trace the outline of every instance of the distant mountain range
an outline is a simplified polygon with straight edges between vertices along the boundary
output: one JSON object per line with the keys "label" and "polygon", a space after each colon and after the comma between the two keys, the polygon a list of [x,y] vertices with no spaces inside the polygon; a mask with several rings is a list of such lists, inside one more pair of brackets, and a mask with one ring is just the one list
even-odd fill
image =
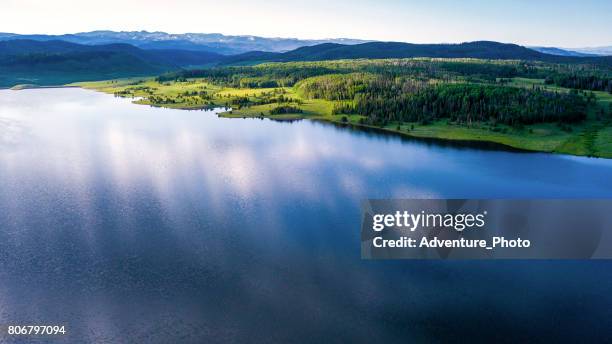
{"label": "distant mountain range", "polygon": [[529,47],[529,48],[543,53],[561,56],[575,56],[582,57],[605,56],[612,56],[612,46],[610,47],[586,48],[580,48],[570,49],[550,47]]}
{"label": "distant mountain range", "polygon": [[612,46],[608,46],[604,47],[595,47],[587,48],[573,49],[579,52],[584,53],[593,54],[603,56],[612,56]]}
{"label": "distant mountain range", "polygon": [[[9,33],[0,33],[0,40],[27,39],[42,41],[60,40],[75,43],[89,45],[101,45],[117,43],[126,43],[144,49],[165,49],[203,51],[213,52],[225,55],[235,55],[254,51],[273,52],[287,52],[305,46],[313,46],[328,43],[333,43],[345,45],[352,45],[366,43],[375,41],[344,38],[333,39],[305,40],[293,38],[269,38],[247,35],[232,36],[215,33],[196,33],[174,34],[162,32],[134,31],[123,31],[119,32],[102,30],[97,31],[58,35],[44,35],[40,34],[24,35]],[[573,56],[612,55],[612,46],[607,47],[569,49],[553,47],[527,47],[543,53],[561,56]]]}
{"label": "distant mountain range", "polygon": [[127,31],[116,32],[112,31],[93,31],[73,34],[55,35],[22,35],[10,33],[0,33],[0,40],[19,39],[28,39],[41,41],[58,40],[87,45],[95,45],[117,43],[126,43],[144,49],[174,49],[215,52],[220,54],[231,55],[254,51],[285,52],[301,47],[325,43],[356,44],[368,42],[363,40],[339,38],[337,39],[303,40],[292,38],[267,38],[255,36],[230,36],[217,33],[206,34],[201,33],[170,34],[165,32]]}
{"label": "distant mountain range", "polygon": [[77,81],[109,79],[131,76],[152,75],[181,68],[202,67],[218,65],[236,65],[272,62],[307,61],[364,58],[398,58],[421,57],[534,60],[561,63],[590,63],[612,68],[612,57],[566,55],[545,53],[517,45],[486,41],[472,42],[457,44],[415,44],[392,42],[369,42],[351,45],[334,43],[326,43],[310,46],[304,46],[285,52],[254,51],[232,55],[224,55],[206,50],[178,49],[172,44],[166,44],[167,48],[144,48],[124,43],[98,44],[80,44],[59,40],[8,39],[0,42],[0,86],[11,86],[17,84],[57,85]]}
{"label": "distant mountain range", "polygon": [[552,47],[528,47],[531,49],[540,52],[553,55],[562,56],[588,57],[597,56],[599,55],[595,54],[592,54],[575,51],[571,50]]}

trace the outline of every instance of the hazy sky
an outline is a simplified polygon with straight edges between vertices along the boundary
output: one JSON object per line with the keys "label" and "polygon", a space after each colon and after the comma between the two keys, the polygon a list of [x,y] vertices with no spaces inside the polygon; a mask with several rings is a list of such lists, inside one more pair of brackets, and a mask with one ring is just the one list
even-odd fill
{"label": "hazy sky", "polygon": [[174,33],[195,32],[252,35],[275,37],[321,38],[342,37],[400,41],[420,43],[457,42],[479,40],[492,40],[530,45],[573,47],[612,45],[612,0],[425,0],[265,0],[165,0],[0,0],[0,32],[59,34],[105,29],[163,31]]}

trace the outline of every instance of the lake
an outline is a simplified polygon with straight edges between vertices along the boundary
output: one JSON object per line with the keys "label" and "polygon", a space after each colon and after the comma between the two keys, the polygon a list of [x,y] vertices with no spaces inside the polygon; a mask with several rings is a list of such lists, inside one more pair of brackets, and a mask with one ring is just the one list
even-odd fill
{"label": "lake", "polygon": [[337,342],[536,341],[560,339],[587,342],[604,335],[612,326],[612,263],[605,261],[367,261],[360,259],[360,200],[370,198],[612,198],[612,160],[512,151],[478,145],[416,140],[311,121],[281,122],[268,120],[218,118],[214,111],[190,111],[163,109],[131,104],[129,100],[80,89],[0,90],[0,324],[66,324],[67,336],[49,339],[59,342],[158,343],[193,342]]}

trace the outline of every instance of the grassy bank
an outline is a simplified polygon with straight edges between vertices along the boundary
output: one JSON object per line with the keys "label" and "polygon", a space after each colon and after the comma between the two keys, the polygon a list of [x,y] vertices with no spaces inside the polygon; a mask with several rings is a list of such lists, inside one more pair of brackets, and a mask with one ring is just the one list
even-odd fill
{"label": "grassy bank", "polygon": [[[72,85],[116,95],[122,97],[134,97],[137,104],[180,109],[197,109],[219,107],[225,107],[233,109],[219,115],[231,118],[262,117],[282,120],[291,119],[314,119],[360,126],[366,126],[363,121],[364,117],[359,115],[333,115],[333,109],[338,102],[320,99],[309,99],[300,93],[297,87],[253,88],[236,88],[219,86],[202,79],[190,79],[182,81],[157,82],[152,78],[133,78],[95,82],[77,83]],[[492,142],[526,150],[608,158],[612,158],[612,125],[609,115],[601,116],[601,110],[608,111],[612,98],[611,94],[604,92],[594,92],[596,99],[589,107],[589,112],[586,120],[570,126],[551,123],[542,123],[517,127],[480,122],[473,122],[468,125],[454,123],[447,120],[441,120],[426,124],[406,122],[393,122],[377,128],[413,137]],[[554,91],[569,92],[569,90],[554,86],[545,86],[542,80],[535,79],[513,78],[509,84],[514,87],[547,87]],[[276,113],[279,107],[283,107],[282,113]],[[246,102],[249,106],[241,106]]]}

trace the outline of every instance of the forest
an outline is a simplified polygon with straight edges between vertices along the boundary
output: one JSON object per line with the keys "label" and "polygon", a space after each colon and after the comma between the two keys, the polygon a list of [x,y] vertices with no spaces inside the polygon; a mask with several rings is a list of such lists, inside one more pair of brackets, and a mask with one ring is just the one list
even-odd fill
{"label": "forest", "polygon": [[518,88],[467,84],[443,84],[424,88],[413,93],[403,93],[392,87],[382,88],[372,92],[364,92],[355,97],[354,106],[346,106],[338,111],[344,113],[357,113],[367,116],[367,123],[385,125],[393,121],[427,123],[443,118],[447,118],[454,122],[469,124],[475,121],[501,123],[516,126],[536,123],[551,122],[571,123],[584,120],[586,116],[586,101],[577,94],[554,93],[535,89],[531,90]]}
{"label": "forest", "polygon": [[[592,97],[584,91],[602,91],[611,92],[612,77],[609,71],[589,65],[569,65],[538,62],[462,59],[423,59],[349,60],[314,62],[275,63],[252,66],[241,66],[182,71],[162,75],[157,78],[157,82],[184,81],[195,78],[201,78],[211,83],[237,88],[260,88],[293,87],[298,94],[308,99],[320,99],[335,101],[333,114],[355,114],[363,116],[362,123],[380,126],[393,122],[416,122],[427,123],[444,118],[458,123],[487,122],[500,123],[515,126],[549,122],[570,123],[578,122],[586,118],[587,106]],[[556,90],[547,90],[543,87],[519,88],[507,85],[508,81],[515,77],[545,79],[545,85],[576,89],[581,91],[563,92]],[[262,101],[242,99],[239,106],[261,105]]]}
{"label": "forest", "polygon": [[435,79],[443,81],[492,82],[502,78],[511,78],[518,77],[538,79],[546,79],[548,83],[564,87],[572,80],[579,80],[583,86],[581,89],[610,91],[609,87],[612,76],[612,68],[602,67],[597,65],[552,63],[537,61],[507,60],[483,60],[470,58],[456,59],[428,58],[412,58],[410,59],[385,59],[373,60],[367,59],[303,62],[268,63],[251,66],[232,66],[183,70],[167,73],[157,77],[157,81],[175,81],[193,78],[203,78],[212,82],[234,87],[290,87],[301,80],[315,76],[333,74],[367,73],[389,77],[409,77],[414,79],[427,80]]}

